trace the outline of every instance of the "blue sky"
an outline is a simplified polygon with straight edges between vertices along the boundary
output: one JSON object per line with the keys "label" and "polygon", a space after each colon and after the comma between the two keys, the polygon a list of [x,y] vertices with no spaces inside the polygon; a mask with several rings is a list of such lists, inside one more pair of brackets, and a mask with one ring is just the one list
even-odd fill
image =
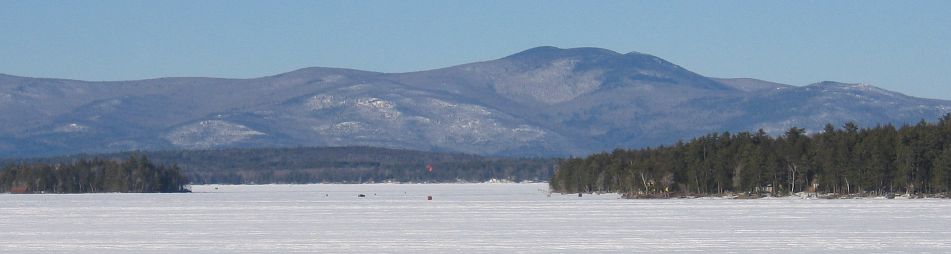
{"label": "blue sky", "polygon": [[866,83],[920,97],[951,99],[951,1],[0,1],[0,73],[24,76],[66,78],[88,80],[121,80],[176,76],[201,76],[243,78],[271,75],[310,66],[338,67],[387,72],[417,71],[498,58],[536,46],[579,47],[601,47],[624,53],[634,51],[656,55],[703,75],[718,77],[750,77],[800,86],[824,80]]}

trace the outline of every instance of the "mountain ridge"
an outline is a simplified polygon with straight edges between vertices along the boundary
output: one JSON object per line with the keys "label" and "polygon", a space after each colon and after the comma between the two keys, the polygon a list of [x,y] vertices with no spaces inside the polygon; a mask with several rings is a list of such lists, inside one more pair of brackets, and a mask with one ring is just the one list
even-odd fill
{"label": "mountain ridge", "polygon": [[501,58],[416,72],[385,73],[342,68],[310,67],[258,78],[243,79],[175,77],[125,81],[91,81],[21,77],[0,74],[0,157],[57,155],[66,153],[172,149],[204,149],[238,147],[343,146],[364,145],[432,151],[447,151],[491,155],[582,155],[597,151],[667,144],[712,132],[763,129],[775,135],[794,125],[815,131],[827,123],[900,124],[935,119],[951,110],[950,101],[917,98],[864,84],[821,82],[804,86],[794,86],[747,78],[710,78],[688,70],[653,55],[634,52],[624,54],[601,48],[562,49],[550,46],[533,48]]}

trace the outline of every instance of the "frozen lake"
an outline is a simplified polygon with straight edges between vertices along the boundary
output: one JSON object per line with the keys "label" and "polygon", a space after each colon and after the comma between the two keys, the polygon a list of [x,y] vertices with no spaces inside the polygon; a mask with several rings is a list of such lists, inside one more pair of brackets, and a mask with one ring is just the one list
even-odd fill
{"label": "frozen lake", "polygon": [[[884,253],[951,253],[951,200],[895,200],[875,199],[853,200],[803,200],[781,199],[742,200],[619,200],[616,195],[547,195],[547,184],[381,184],[349,185],[320,184],[316,185],[194,186],[191,194],[136,194],[0,195],[0,253],[347,253],[572,253],[637,252],[782,253],[805,252]],[[432,195],[435,199],[427,202],[426,195]]]}

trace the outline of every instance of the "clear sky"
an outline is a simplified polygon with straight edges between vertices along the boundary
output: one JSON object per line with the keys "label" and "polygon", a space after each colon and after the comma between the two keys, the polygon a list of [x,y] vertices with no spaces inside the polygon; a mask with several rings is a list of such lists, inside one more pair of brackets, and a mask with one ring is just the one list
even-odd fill
{"label": "clear sky", "polygon": [[265,76],[313,66],[338,67],[387,72],[424,70],[503,57],[535,46],[580,47],[601,47],[624,53],[634,51],[656,55],[703,75],[717,77],[749,77],[795,85],[804,85],[820,81],[862,82],[919,97],[951,99],[951,1],[498,1],[25,1],[0,0],[0,73],[23,76],[99,80],[121,80],[176,76],[200,76],[242,78]]}

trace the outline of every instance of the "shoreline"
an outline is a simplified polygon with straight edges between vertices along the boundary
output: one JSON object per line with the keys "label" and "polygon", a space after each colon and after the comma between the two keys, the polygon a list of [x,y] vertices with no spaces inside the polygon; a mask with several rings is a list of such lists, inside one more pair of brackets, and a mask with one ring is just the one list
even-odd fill
{"label": "shoreline", "polygon": [[752,195],[728,193],[717,195],[700,195],[679,193],[659,194],[646,194],[620,193],[622,199],[733,199],[737,200],[752,199],[825,199],[829,200],[842,199],[951,199],[951,193],[911,194],[905,194],[897,195],[893,193],[882,194],[864,193],[845,194],[827,193],[819,193],[799,192],[787,195],[774,195],[768,194]]}

